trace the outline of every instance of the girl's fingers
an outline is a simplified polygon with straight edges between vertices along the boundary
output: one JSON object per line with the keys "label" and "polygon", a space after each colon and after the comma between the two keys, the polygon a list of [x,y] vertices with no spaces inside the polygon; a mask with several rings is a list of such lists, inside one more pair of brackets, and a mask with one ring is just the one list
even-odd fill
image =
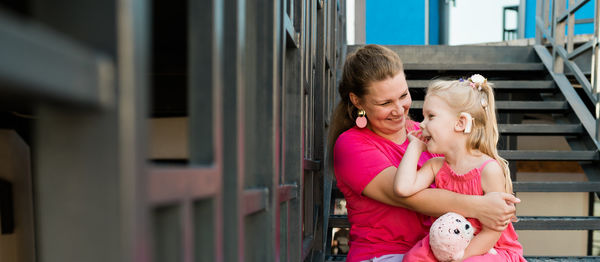
{"label": "girl's fingers", "polygon": [[409,142],[410,141],[419,141],[425,143],[425,141],[421,130],[414,130],[408,133]]}
{"label": "girl's fingers", "polygon": [[420,140],[422,140],[422,134],[421,130],[414,130],[408,133],[409,137],[411,137],[411,136]]}

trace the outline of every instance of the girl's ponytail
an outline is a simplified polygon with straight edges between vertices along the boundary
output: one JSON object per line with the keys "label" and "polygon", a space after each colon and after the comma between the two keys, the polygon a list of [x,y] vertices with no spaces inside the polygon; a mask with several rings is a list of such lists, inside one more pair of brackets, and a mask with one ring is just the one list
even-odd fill
{"label": "girl's ponytail", "polygon": [[497,147],[499,139],[499,133],[496,114],[495,100],[492,85],[485,80],[481,87],[480,93],[481,97],[481,105],[485,113],[484,122],[482,123],[485,130],[481,138],[481,143],[486,145],[481,147],[480,151],[490,156],[496,160],[501,167],[502,167],[505,179],[505,192],[512,194],[513,190],[508,161],[501,157],[498,152]]}

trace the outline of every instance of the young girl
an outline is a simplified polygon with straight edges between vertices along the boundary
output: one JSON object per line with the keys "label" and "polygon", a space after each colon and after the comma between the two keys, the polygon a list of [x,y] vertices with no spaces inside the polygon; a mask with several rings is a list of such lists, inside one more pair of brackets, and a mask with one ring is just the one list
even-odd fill
{"label": "young girl", "polygon": [[[423,107],[424,120],[420,124],[421,132],[409,134],[410,143],[396,173],[394,181],[394,193],[406,197],[430,186],[435,179],[436,188],[441,188],[464,194],[481,195],[490,192],[501,192],[512,193],[512,186],[507,161],[499,156],[496,148],[499,137],[495,113],[494,97],[491,85],[483,76],[477,74],[466,80],[444,81],[434,81],[428,88]],[[478,220],[469,218],[470,223],[476,228],[476,235],[467,248],[463,257],[464,261],[524,261],[522,247],[517,240],[518,237],[510,221],[506,221],[507,227],[502,233],[481,225]],[[404,261],[413,261],[436,260],[429,248],[429,237],[427,236],[405,255]],[[431,158],[417,171],[417,163],[422,152],[427,150],[432,153],[441,154],[445,157]],[[493,246],[497,254],[488,253]]]}

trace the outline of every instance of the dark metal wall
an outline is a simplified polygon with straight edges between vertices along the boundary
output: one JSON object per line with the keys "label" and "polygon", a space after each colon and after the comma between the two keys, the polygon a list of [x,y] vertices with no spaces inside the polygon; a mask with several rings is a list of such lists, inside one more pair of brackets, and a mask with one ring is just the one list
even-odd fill
{"label": "dark metal wall", "polygon": [[[336,79],[345,51],[345,4],[343,0],[206,0],[149,1],[143,0],[68,0],[20,1],[0,0],[0,96],[3,127],[13,128],[5,116],[13,112],[30,116],[18,127],[31,147],[34,206],[36,260],[46,261],[322,261],[325,243],[324,210],[328,210],[324,185],[331,175],[325,173],[326,135],[336,91]],[[187,157],[175,159],[153,159],[148,152],[154,135],[148,123],[157,118],[183,118],[188,127],[184,138]]]}

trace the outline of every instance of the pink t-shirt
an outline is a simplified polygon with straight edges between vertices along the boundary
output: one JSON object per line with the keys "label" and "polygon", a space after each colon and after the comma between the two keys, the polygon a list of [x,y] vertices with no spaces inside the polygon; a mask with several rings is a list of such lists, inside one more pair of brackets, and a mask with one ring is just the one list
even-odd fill
{"label": "pink t-shirt", "polygon": [[[402,254],[408,251],[416,242],[424,237],[429,230],[431,222],[429,217],[404,208],[387,205],[362,195],[362,192],[375,176],[385,169],[391,166],[398,167],[409,143],[408,139],[401,145],[381,137],[366,128],[361,129],[354,127],[339,135],[334,147],[334,169],[338,187],[344,195],[348,212],[348,218],[351,225],[350,234],[350,250],[346,261],[360,261],[388,254]],[[419,168],[429,159],[434,156],[426,151],[421,156],[418,164]],[[418,123],[410,121],[408,130],[419,129]]]}

